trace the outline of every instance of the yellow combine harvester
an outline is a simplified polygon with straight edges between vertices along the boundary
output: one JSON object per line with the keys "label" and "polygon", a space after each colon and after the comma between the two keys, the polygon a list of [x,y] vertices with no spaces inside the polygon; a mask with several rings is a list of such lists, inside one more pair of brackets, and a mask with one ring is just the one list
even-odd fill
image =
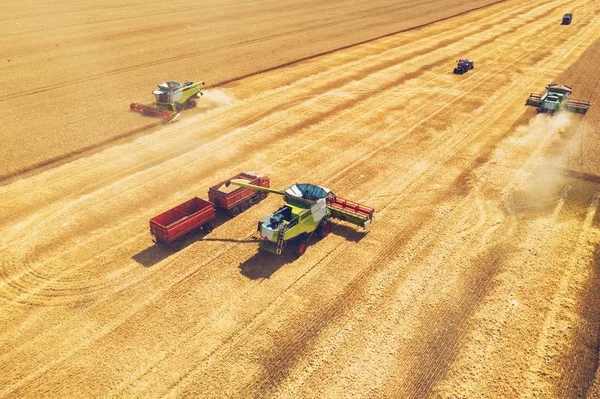
{"label": "yellow combine harvester", "polygon": [[130,104],[130,109],[137,112],[147,115],[160,117],[164,119],[168,122],[173,122],[179,119],[181,110],[196,107],[195,99],[203,94],[200,90],[200,86],[204,85],[203,81],[195,83],[187,81],[183,84],[171,81],[158,84],[159,89],[153,91],[156,101],[156,107],[134,103]]}

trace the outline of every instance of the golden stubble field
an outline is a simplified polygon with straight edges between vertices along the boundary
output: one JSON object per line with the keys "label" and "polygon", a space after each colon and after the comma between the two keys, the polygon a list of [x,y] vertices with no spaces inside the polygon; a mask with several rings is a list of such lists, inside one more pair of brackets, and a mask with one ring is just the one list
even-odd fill
{"label": "golden stubble field", "polygon": [[0,119],[4,122],[0,132],[0,179],[37,169],[89,151],[95,151],[120,139],[150,132],[157,124],[131,115],[128,108],[131,102],[150,102],[155,84],[168,80],[203,80],[212,85],[383,35],[421,25],[492,3],[498,0],[427,0],[327,1],[287,0],[284,4],[276,0],[238,1],[234,0],[193,2],[188,0],[166,1],[90,1],[85,4],[60,0],[51,2],[8,0],[0,5],[0,72],[6,83],[0,87]]}
{"label": "golden stubble field", "polygon": [[[131,101],[149,102],[152,85],[168,78],[194,78],[219,68],[215,82],[251,72],[328,49],[324,34],[311,31],[296,53],[285,53],[285,42],[263,41],[255,64],[228,60],[217,52],[200,57],[195,46],[178,41],[178,29],[188,21],[185,3],[143,3],[73,8],[49,21],[38,20],[30,3],[30,24],[53,24],[69,46],[54,53],[44,49],[46,37],[31,26],[21,28],[23,52],[39,58],[39,65],[20,71],[26,84],[17,102],[7,102],[13,88],[3,87],[3,138],[7,177],[0,187],[0,344],[0,397],[236,397],[575,398],[589,391],[597,366],[600,238],[599,89],[600,3],[584,0],[533,2],[509,1],[209,88],[196,109],[184,112],[179,123],[167,125],[123,111]],[[209,186],[245,169],[268,173],[273,187],[283,188],[300,181],[331,187],[338,195],[376,207],[376,221],[367,232],[339,222],[325,240],[312,242],[303,258],[258,254],[253,237],[257,222],[282,202],[274,195],[206,235],[192,234],[175,253],[152,245],[147,219],[193,196],[205,197]],[[323,2],[309,10],[330,9],[332,36],[360,42],[367,31],[379,36],[394,28],[393,3],[353,3],[351,10]],[[575,87],[573,97],[594,103],[586,116],[560,114],[550,118],[523,106],[528,94],[556,81]],[[263,11],[282,12],[274,2],[248,16],[242,10],[251,3],[230,3],[210,12],[242,13],[262,30],[283,33],[285,24],[267,19]],[[77,51],[83,57],[112,57],[103,65],[91,62],[89,87],[60,86],[70,75],[78,83],[87,76],[68,62]],[[456,59],[463,54],[475,60],[475,69],[461,76],[451,74]],[[170,32],[165,51],[175,58],[162,65],[153,40],[162,40],[161,31]],[[430,17],[445,2],[405,3]],[[353,32],[335,20],[351,14],[362,21],[371,21]],[[134,25],[163,7],[165,25]],[[290,4],[284,11],[310,17],[306,3]],[[80,15],[90,18],[89,36],[81,36]],[[234,49],[254,52],[252,37],[243,31],[247,44]],[[124,43],[119,58],[102,46]],[[559,25],[565,12],[575,14],[572,26]],[[81,104],[63,110],[59,100],[69,104],[86,92]],[[34,78],[49,86],[49,92],[35,92]],[[133,54],[130,48],[155,49],[152,55]],[[598,397],[598,381],[587,397]],[[91,146],[73,158],[64,155]],[[235,74],[224,65],[237,65]]]}

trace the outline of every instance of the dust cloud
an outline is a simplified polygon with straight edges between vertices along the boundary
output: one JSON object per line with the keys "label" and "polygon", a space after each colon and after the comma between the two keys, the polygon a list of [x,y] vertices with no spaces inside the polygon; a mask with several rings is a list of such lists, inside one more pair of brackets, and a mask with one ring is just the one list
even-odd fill
{"label": "dust cloud", "polygon": [[522,126],[517,129],[518,135],[512,139],[514,144],[526,146],[537,146],[539,151],[538,157],[532,159],[533,172],[529,175],[524,188],[531,200],[542,202],[563,196],[567,189],[563,170],[567,165],[570,148],[574,144],[574,140],[566,133],[573,120],[572,114],[567,112],[560,112],[555,115],[539,114],[526,126]]}
{"label": "dust cloud", "polygon": [[231,105],[235,101],[235,97],[231,94],[221,89],[210,89],[203,92],[204,105],[208,108],[214,108],[227,106]]}
{"label": "dust cloud", "polygon": [[556,140],[560,139],[560,134],[566,132],[572,120],[572,114],[567,112],[560,112],[553,116],[545,114],[537,114],[535,118],[531,120],[527,126],[521,126],[517,128],[517,136],[509,139],[514,144],[528,145],[539,141],[540,140]]}

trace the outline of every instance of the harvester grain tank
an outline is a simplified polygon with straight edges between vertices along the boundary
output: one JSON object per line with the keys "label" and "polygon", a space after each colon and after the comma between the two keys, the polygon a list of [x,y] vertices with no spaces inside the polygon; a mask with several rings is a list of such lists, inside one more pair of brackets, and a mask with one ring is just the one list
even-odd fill
{"label": "harvester grain tank", "polygon": [[547,113],[551,115],[558,111],[564,110],[585,115],[592,103],[585,101],[572,100],[568,98],[572,92],[572,88],[561,84],[550,84],[545,87],[547,91],[543,94],[535,93],[531,93],[525,105],[536,107],[538,113]]}
{"label": "harvester grain tank", "polygon": [[169,122],[173,122],[179,119],[181,110],[196,107],[195,99],[199,98],[203,94],[200,90],[200,86],[204,85],[203,81],[195,83],[187,81],[183,84],[173,81],[169,81],[158,84],[159,89],[152,92],[156,99],[156,107],[149,106],[135,103],[130,104],[130,109],[134,111],[142,113],[146,115],[155,116],[162,118]]}
{"label": "harvester grain tank", "polygon": [[474,68],[474,62],[466,57],[467,56],[462,56],[457,62],[457,67],[454,68],[454,74],[461,74],[461,75]]}
{"label": "harvester grain tank", "polygon": [[259,248],[278,255],[283,253],[286,247],[295,246],[296,256],[301,256],[306,250],[308,240],[314,235],[321,239],[325,237],[331,232],[331,224],[330,219],[335,218],[366,228],[371,224],[374,214],[374,209],[357,203],[339,198],[327,188],[310,184],[296,184],[283,191],[252,185],[239,180],[232,180],[228,183],[281,195],[285,198],[285,204],[275,212],[259,221],[258,226],[258,231],[261,237]]}

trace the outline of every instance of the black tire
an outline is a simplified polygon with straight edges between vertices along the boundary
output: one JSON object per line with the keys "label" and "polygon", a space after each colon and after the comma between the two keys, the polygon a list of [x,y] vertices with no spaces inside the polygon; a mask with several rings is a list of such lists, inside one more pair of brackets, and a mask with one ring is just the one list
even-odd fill
{"label": "black tire", "polygon": [[190,108],[195,108],[197,105],[196,101],[189,99],[188,101],[187,99],[186,105],[187,103],[187,108],[192,109]]}
{"label": "black tire", "polygon": [[296,246],[295,251],[296,256],[299,257],[303,255],[306,251],[307,247],[307,243],[306,240],[303,239],[299,241]]}
{"label": "black tire", "polygon": [[319,226],[317,230],[317,236],[321,239],[325,238],[331,231],[331,223],[328,219],[324,219],[324,220]]}
{"label": "black tire", "polygon": [[182,111],[184,107],[182,107],[184,106],[178,103],[175,103],[175,111],[178,113]]}
{"label": "black tire", "polygon": [[249,204],[246,202],[245,202],[240,205],[241,212],[245,212],[249,208]]}
{"label": "black tire", "polygon": [[183,241],[185,237],[181,237],[176,240],[172,242],[167,244],[167,248],[171,251],[173,252],[177,252],[181,250],[183,247]]}
{"label": "black tire", "polygon": [[237,206],[233,208],[230,211],[230,215],[233,217],[235,217],[240,214],[240,210]]}
{"label": "black tire", "polygon": [[207,234],[213,231],[214,227],[213,223],[209,222],[202,226],[203,231]]}
{"label": "black tire", "polygon": [[262,200],[266,198],[267,194],[266,192],[262,191],[258,193],[259,200]]}

